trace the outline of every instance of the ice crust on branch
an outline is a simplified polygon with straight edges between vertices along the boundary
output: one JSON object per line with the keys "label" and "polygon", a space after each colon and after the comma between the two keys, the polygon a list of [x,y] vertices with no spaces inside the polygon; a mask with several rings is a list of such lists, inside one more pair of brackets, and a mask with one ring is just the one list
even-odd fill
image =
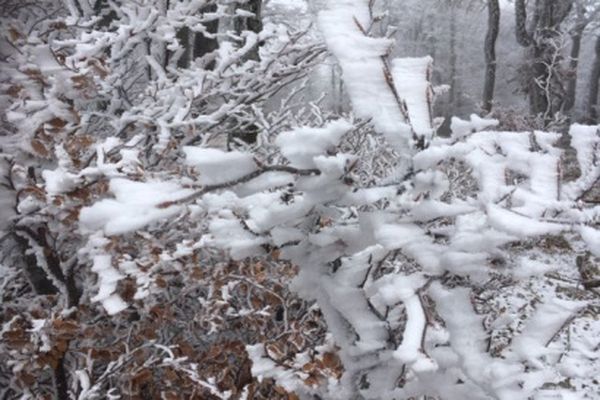
{"label": "ice crust on branch", "polygon": [[101,230],[107,235],[117,235],[132,232],[154,222],[160,221],[176,215],[181,211],[180,207],[158,208],[160,204],[170,200],[175,200],[190,194],[191,190],[182,188],[179,184],[172,182],[137,182],[121,178],[117,178],[110,181],[110,190],[116,198],[102,200],[89,207],[82,209],[79,217],[80,225],[83,230],[91,232]]}
{"label": "ice crust on branch", "polygon": [[315,168],[316,164],[315,157],[326,154],[329,152],[335,152],[342,136],[352,130],[353,126],[348,122],[344,120],[337,120],[330,123],[322,128],[314,128],[304,127],[280,134],[274,143],[279,147],[281,152],[291,164],[292,166],[300,168]]}
{"label": "ice crust on branch", "polygon": [[430,56],[418,58],[397,58],[392,60],[392,74],[396,91],[406,104],[408,118],[416,135],[430,141],[434,135],[434,130],[432,124],[433,90],[431,86],[430,78],[433,60]]}
{"label": "ice crust on branch", "polygon": [[237,151],[226,152],[218,149],[187,146],[183,148],[186,156],[186,163],[196,168],[200,175],[200,183],[204,185],[211,185],[224,183],[241,177],[256,170],[257,167],[251,154]]}
{"label": "ice crust on branch", "polygon": [[345,82],[354,110],[359,117],[372,120],[376,130],[384,135],[391,145],[403,155],[408,155],[412,138],[412,132],[399,100],[390,89],[390,84],[393,84],[391,74],[383,59],[388,53],[393,43],[391,39],[368,37],[367,32],[371,24],[370,12],[368,2],[360,0],[332,0],[327,3],[328,8],[319,13],[319,26],[328,47],[341,65]]}

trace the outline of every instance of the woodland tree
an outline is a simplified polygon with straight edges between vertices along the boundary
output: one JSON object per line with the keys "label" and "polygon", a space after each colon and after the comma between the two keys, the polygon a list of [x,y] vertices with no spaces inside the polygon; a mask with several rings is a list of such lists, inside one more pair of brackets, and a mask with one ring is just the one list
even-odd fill
{"label": "woodland tree", "polygon": [[500,8],[498,0],[490,0],[487,5],[488,11],[488,31],[486,35],[484,51],[485,51],[486,67],[483,98],[483,111],[487,113],[491,111],[493,105],[494,93],[496,78],[496,43],[499,31],[500,21]]}
{"label": "woodland tree", "polygon": [[591,72],[590,81],[588,100],[588,118],[589,122],[594,123],[598,122],[598,117],[599,113],[598,108],[598,98],[600,82],[600,35],[596,39],[595,48],[594,61]]}
{"label": "woodland tree", "polygon": [[573,0],[542,0],[536,1],[533,7],[533,15],[531,19],[527,20],[527,8],[525,0],[515,0],[516,29],[517,41],[520,45],[528,49],[528,61],[527,93],[529,100],[531,113],[535,115],[542,115],[545,123],[549,123],[562,108],[566,95],[562,86],[563,73],[561,69],[562,53],[562,24],[568,16],[573,6]]}

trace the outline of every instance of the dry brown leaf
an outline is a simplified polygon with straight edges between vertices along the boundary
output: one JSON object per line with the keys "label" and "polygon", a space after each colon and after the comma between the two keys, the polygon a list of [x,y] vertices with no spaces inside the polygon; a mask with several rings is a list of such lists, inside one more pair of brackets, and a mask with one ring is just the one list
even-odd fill
{"label": "dry brown leaf", "polygon": [[9,87],[6,93],[10,96],[14,98],[18,97],[20,92],[23,90],[23,86],[19,85],[13,85]]}
{"label": "dry brown leaf", "polygon": [[53,128],[60,129],[64,128],[67,124],[67,121],[64,120],[58,117],[56,117],[52,119],[48,121],[47,120],[47,124],[51,125]]}
{"label": "dry brown leaf", "polygon": [[50,154],[48,150],[41,141],[37,140],[38,139],[33,139],[31,142],[31,146],[34,151],[39,155],[43,157],[48,157]]}

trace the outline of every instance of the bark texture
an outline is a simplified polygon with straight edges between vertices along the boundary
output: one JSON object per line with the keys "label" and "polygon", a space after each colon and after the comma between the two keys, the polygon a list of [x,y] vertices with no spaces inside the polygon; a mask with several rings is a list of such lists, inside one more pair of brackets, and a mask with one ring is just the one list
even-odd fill
{"label": "bark texture", "polygon": [[527,48],[527,82],[526,89],[529,99],[531,115],[542,115],[546,123],[551,122],[557,112],[563,110],[567,95],[562,84],[564,72],[560,65],[562,59],[560,39],[562,33],[561,26],[571,11],[573,4],[573,0],[536,0],[533,9],[533,13],[528,30],[527,11],[525,0],[515,0],[516,29],[516,40],[522,46]]}
{"label": "bark texture", "polygon": [[[237,17],[235,21],[235,31],[239,34],[246,30],[257,34],[261,32],[263,28],[262,17],[262,0],[250,0],[238,3],[237,7],[241,10],[255,14],[251,17]],[[259,43],[247,54],[247,59],[254,60],[259,60]]]}
{"label": "bark texture", "polygon": [[599,121],[598,102],[598,96],[600,84],[600,35],[596,38],[594,62],[592,68],[590,80],[590,87],[588,99],[588,123],[596,123]]}
{"label": "bark texture", "polygon": [[488,0],[488,29],[485,40],[485,57],[486,65],[483,98],[483,111],[487,113],[491,112],[493,105],[494,94],[496,78],[496,65],[497,61],[496,54],[496,43],[499,33],[500,13],[499,0]]}

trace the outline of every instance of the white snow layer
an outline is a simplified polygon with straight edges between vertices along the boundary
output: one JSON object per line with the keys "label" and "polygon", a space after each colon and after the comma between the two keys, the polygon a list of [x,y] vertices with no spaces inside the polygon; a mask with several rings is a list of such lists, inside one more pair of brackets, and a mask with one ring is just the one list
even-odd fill
{"label": "white snow layer", "polygon": [[451,126],[452,136],[458,138],[469,136],[469,135],[498,125],[500,121],[493,119],[484,119],[473,113],[470,117],[470,121],[463,120],[457,117],[452,117],[451,122]]}
{"label": "white snow layer", "polygon": [[90,300],[101,302],[109,315],[117,314],[127,308],[127,304],[121,299],[119,295],[115,293],[118,281],[125,277],[120,272],[113,267],[111,261],[112,259],[110,255],[98,255],[93,258],[92,271],[98,275],[98,293]]}
{"label": "white snow layer", "polygon": [[365,33],[370,23],[370,15],[367,1],[359,0],[329,0],[327,9],[320,12],[318,20],[320,29],[330,50],[338,60],[343,72],[343,78],[356,114],[360,117],[366,119],[372,119],[375,129],[384,135],[390,144],[403,155],[409,154],[408,150],[412,135],[411,128],[402,112],[401,106],[390,87],[391,74],[386,78],[386,72],[387,67],[382,59],[389,51],[394,42],[390,39],[368,37]]}
{"label": "white snow layer", "polygon": [[394,84],[399,97],[405,101],[411,126],[416,134],[429,140],[433,137],[434,131],[433,127],[432,114],[433,90],[431,86],[430,77],[433,60],[430,56],[418,58],[398,58],[393,60],[392,65],[392,73],[394,80]]}
{"label": "white snow layer", "polygon": [[171,217],[178,214],[182,207],[174,206],[163,208],[156,207],[162,203],[179,199],[193,193],[188,189],[183,189],[177,184],[170,182],[137,182],[121,178],[110,180],[110,191],[115,195],[115,199],[105,199],[98,202],[89,207],[83,208],[80,213],[80,227],[85,231],[91,231],[103,230],[106,235],[117,235],[134,231],[154,222]]}
{"label": "white snow layer", "polygon": [[292,166],[300,168],[316,168],[315,157],[326,154],[329,152],[334,154],[341,137],[352,129],[353,125],[343,119],[331,122],[322,128],[301,127],[288,132],[284,132],[278,136],[275,142],[280,149],[282,154],[289,160]]}
{"label": "white snow layer", "polygon": [[186,163],[191,166],[195,167],[200,173],[200,183],[204,185],[211,185],[220,184],[238,179],[256,170],[257,166],[253,158],[252,154],[236,151],[226,152],[218,149],[187,146],[183,148],[186,157]]}
{"label": "white snow layer", "polygon": [[564,186],[563,191],[566,197],[573,200],[577,198],[594,183],[597,185],[600,183],[600,160],[597,158],[600,153],[600,128],[597,126],[590,126],[575,124],[570,127],[571,145],[577,152],[577,158],[580,167],[581,175],[578,179]]}
{"label": "white snow layer", "polygon": [[551,299],[538,307],[535,313],[527,322],[522,332],[513,339],[512,346],[516,354],[530,365],[536,368],[543,369],[545,365],[537,359],[552,352],[548,347],[554,335],[558,334],[564,323],[573,316],[587,304],[584,302],[567,301],[558,299]]}

